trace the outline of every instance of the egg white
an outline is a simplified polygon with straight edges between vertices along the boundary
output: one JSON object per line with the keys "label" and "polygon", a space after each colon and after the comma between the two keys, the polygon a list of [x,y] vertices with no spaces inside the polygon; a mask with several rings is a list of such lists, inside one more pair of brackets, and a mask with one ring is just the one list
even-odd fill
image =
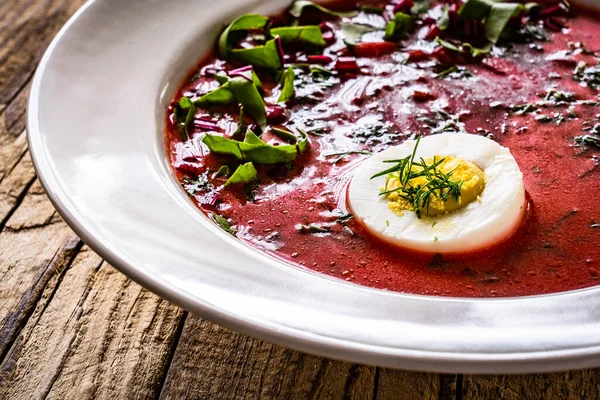
{"label": "egg white", "polygon": [[369,179],[375,174],[390,167],[384,160],[399,159],[410,156],[417,141],[409,140],[370,157],[356,169],[348,191],[348,205],[355,218],[364,224],[369,232],[392,244],[417,251],[441,253],[461,253],[482,249],[500,242],[510,236],[516,229],[522,220],[526,206],[523,176],[514,158],[508,149],[485,137],[469,134],[439,134],[421,138],[415,157],[454,156],[472,162],[484,171],[486,184],[479,201],[474,201],[463,207],[448,214],[418,219],[414,212],[406,211],[401,215],[394,214],[388,207],[388,200],[383,196],[378,195],[386,180],[385,176]]}

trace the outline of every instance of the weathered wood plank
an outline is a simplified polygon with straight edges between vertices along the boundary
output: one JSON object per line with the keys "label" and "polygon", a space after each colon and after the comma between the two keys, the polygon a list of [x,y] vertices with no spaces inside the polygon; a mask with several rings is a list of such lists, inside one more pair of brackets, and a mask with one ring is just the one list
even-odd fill
{"label": "weathered wood plank", "polygon": [[323,398],[332,399],[372,399],[375,379],[375,367],[358,365],[325,359],[286,349],[235,333],[210,322],[202,320],[194,316],[189,316],[187,320],[161,395],[165,399],[194,398],[217,398],[228,399],[241,398],[286,399]]}
{"label": "weathered wood plank", "polygon": [[35,172],[30,158],[27,152],[18,164],[4,180],[0,181],[0,230],[1,232],[8,219],[23,199],[27,190],[33,183],[35,179]]}
{"label": "weathered wood plank", "polygon": [[17,333],[23,325],[48,281],[63,270],[77,251],[79,241],[58,215],[46,197],[40,185],[36,181],[19,207],[7,222],[4,230],[0,235],[0,305],[0,358],[4,354]]}
{"label": "weathered wood plank", "polygon": [[377,400],[397,399],[401,400],[405,399],[409,400],[414,399],[438,399],[443,400],[456,398],[456,376],[403,371],[388,369],[381,369],[379,373],[377,392]]}
{"label": "weathered wood plank", "polygon": [[11,349],[0,369],[0,381],[4,381],[0,393],[0,397],[76,399],[119,398],[149,398],[157,396],[177,334],[178,323],[183,318],[183,311],[143,289],[107,264],[101,264],[101,259],[90,250],[84,247],[61,279],[47,286],[44,297]]}
{"label": "weathered wood plank", "polygon": [[0,104],[6,104],[10,102],[31,77],[44,51],[57,32],[73,13],[83,4],[85,0],[47,0],[23,1],[13,0],[4,4],[7,13],[12,14],[0,30]]}
{"label": "weathered wood plank", "polygon": [[495,376],[475,376],[467,375],[463,377],[462,399],[500,399],[515,400],[526,399],[530,400],[543,399],[600,399],[600,369],[589,369],[586,370],[547,374],[509,376],[505,375]]}

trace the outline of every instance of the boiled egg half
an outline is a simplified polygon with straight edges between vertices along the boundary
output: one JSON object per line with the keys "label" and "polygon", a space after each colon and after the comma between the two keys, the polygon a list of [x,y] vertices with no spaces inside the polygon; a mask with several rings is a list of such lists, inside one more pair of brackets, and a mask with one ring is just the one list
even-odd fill
{"label": "boiled egg half", "polygon": [[348,204],[351,212],[358,221],[362,222],[369,232],[396,246],[421,252],[448,253],[464,253],[490,247],[506,239],[515,232],[523,219],[526,207],[525,192],[522,172],[509,150],[490,139],[481,136],[460,133],[456,134],[439,134],[407,141],[370,157],[356,169],[348,190]]}

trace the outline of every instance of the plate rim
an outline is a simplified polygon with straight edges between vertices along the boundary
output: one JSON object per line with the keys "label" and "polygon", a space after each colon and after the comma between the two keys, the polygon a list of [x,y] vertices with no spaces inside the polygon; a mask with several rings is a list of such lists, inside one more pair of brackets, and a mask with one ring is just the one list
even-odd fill
{"label": "plate rim", "polygon": [[[35,137],[40,135],[38,121],[39,100],[42,80],[54,51],[73,24],[95,4],[104,0],[88,0],[64,25],[48,47],[39,63],[34,76],[27,107],[27,143],[38,178],[53,205],[68,224],[86,244],[110,264],[136,282],[167,300],[201,317],[242,333],[297,350],[347,361],[399,368],[398,359],[403,361],[399,367],[428,372],[475,373],[535,372],[546,372],[600,365],[600,346],[541,351],[505,353],[469,353],[396,349],[392,352],[386,347],[348,341],[308,332],[289,327],[264,324],[207,304],[201,304],[172,287],[165,286],[149,275],[143,273],[127,260],[114,253],[82,223],[61,196],[65,196],[52,180],[45,164],[44,153],[40,149]],[[501,302],[516,301],[524,298],[473,299],[445,297],[441,300]],[[600,286],[596,286],[567,292],[525,297],[567,296],[575,292],[589,291],[600,292]],[[436,296],[402,295],[430,299]],[[515,362],[519,363],[519,367],[515,368]]]}

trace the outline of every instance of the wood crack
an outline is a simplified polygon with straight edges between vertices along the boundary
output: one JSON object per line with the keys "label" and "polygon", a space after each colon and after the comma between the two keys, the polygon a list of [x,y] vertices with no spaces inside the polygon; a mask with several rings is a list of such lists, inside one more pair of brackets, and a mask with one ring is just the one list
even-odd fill
{"label": "wood crack", "polygon": [[165,388],[165,383],[167,379],[168,374],[170,370],[175,356],[176,350],[180,342],[186,321],[188,316],[188,312],[184,312],[178,323],[173,342],[166,363],[165,362],[166,367],[164,370],[164,372],[159,381],[157,393],[157,399],[161,399],[163,396],[163,392]]}
{"label": "wood crack", "polygon": [[20,331],[26,324],[35,309],[35,305],[39,302],[43,292],[51,278],[56,275],[63,275],[66,270],[75,258],[83,243],[78,237],[75,236],[68,239],[56,253],[52,259],[46,266],[44,270],[30,290],[21,297],[20,304],[18,308],[19,311],[8,316],[0,325],[0,366],[3,363],[6,357],[11,350],[16,339]]}

